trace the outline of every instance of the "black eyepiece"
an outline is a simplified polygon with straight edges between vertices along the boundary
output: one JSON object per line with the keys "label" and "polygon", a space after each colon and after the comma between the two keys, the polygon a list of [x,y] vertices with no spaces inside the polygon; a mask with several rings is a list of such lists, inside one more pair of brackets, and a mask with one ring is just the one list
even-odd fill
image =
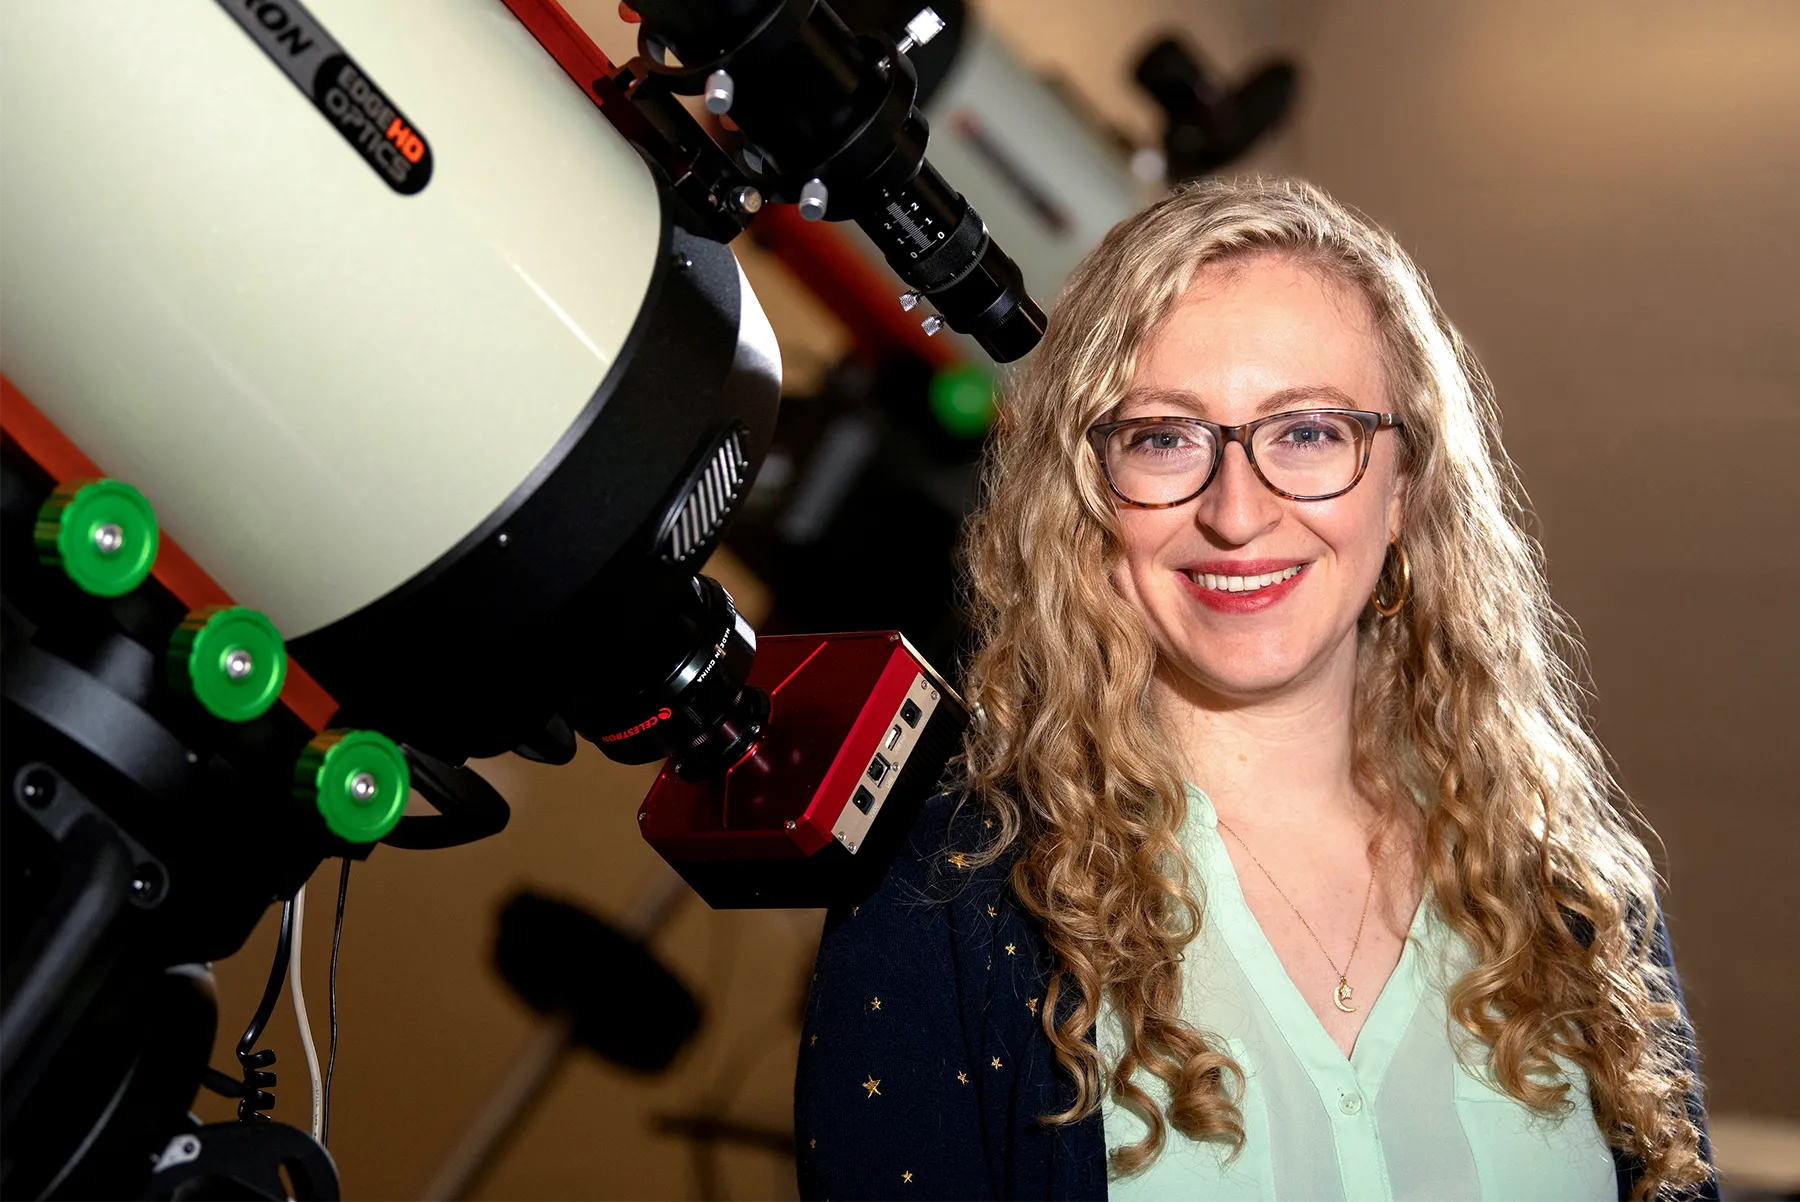
{"label": "black eyepiece", "polygon": [[1032,350],[1043,335],[1046,315],[1026,291],[1019,266],[993,241],[977,211],[926,162],[915,177],[900,187],[882,190],[869,210],[855,219],[881,250],[896,274],[933,306],[952,329],[973,337],[996,362],[1011,362]]}

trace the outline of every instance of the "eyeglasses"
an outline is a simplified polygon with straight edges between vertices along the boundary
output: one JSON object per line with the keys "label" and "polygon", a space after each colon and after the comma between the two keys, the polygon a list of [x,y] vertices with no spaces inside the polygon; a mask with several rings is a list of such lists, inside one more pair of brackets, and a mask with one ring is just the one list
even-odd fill
{"label": "eyeglasses", "polygon": [[1202,493],[1215,479],[1227,443],[1238,442],[1260,481],[1277,495],[1291,500],[1312,501],[1331,499],[1352,490],[1366,471],[1375,433],[1383,427],[1404,428],[1396,414],[1342,409],[1317,409],[1274,414],[1243,425],[1226,426],[1196,418],[1161,416],[1098,424],[1087,432],[1113,493],[1126,504],[1141,508],[1166,508],[1180,505]]}

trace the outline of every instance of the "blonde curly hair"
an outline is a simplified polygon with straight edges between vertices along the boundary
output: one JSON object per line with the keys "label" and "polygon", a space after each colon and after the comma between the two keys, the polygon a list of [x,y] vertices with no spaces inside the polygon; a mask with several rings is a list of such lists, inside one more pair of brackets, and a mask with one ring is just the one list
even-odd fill
{"label": "blonde curly hair", "polygon": [[[1113,1171],[1132,1174],[1160,1155],[1169,1124],[1189,1138],[1242,1144],[1238,1065],[1181,1020],[1181,955],[1202,921],[1178,837],[1186,816],[1181,762],[1151,699],[1156,652],[1145,625],[1110,583],[1122,551],[1113,501],[1083,434],[1125,396],[1143,343],[1201,266],[1269,253],[1286,255],[1366,296],[1380,335],[1392,410],[1403,416],[1404,528],[1414,587],[1400,618],[1361,622],[1353,768],[1359,786],[1391,811],[1400,799],[1424,798],[1423,864],[1430,898],[1473,951],[1476,964],[1450,990],[1452,1018],[1487,1047],[1496,1084],[1535,1112],[1565,1114],[1574,1103],[1558,1056],[1585,1071],[1595,1117],[1608,1142],[1643,1163],[1640,1198],[1706,1179],[1697,1130],[1686,1111],[1688,1041],[1649,945],[1657,914],[1653,866],[1583,712],[1575,636],[1549,596],[1539,549],[1521,529],[1522,491],[1498,436],[1499,420],[1485,376],[1396,239],[1309,184],[1263,179],[1189,185],[1114,229],[1068,280],[1041,348],[1010,392],[985,463],[986,494],[964,548],[975,639],[967,686],[982,715],[962,754],[970,798],[997,819],[988,861],[1013,849],[1012,888],[1042,925],[1058,969],[1041,1015],[1059,1061],[1078,1087],[1074,1106],[1046,1121],[1069,1124],[1092,1113],[1106,1091],[1146,1119],[1146,1137],[1113,1153]],[[1109,1067],[1089,1040],[1104,995],[1121,1021],[1126,1051]],[[1133,1076],[1142,1067],[1168,1086],[1167,1120]]]}

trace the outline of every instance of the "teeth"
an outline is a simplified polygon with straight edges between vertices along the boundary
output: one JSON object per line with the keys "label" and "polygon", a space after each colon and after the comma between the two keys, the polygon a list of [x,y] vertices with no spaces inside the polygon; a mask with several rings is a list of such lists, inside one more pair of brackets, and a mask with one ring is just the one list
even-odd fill
{"label": "teeth", "polygon": [[1189,573],[1191,579],[1205,588],[1217,591],[1236,592],[1253,592],[1287,580],[1298,574],[1304,565],[1298,564],[1286,569],[1258,576],[1226,576],[1207,573],[1201,574]]}

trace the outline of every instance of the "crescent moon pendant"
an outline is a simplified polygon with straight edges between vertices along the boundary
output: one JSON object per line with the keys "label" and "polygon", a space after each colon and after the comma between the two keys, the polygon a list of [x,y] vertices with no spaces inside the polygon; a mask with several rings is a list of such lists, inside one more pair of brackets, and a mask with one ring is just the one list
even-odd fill
{"label": "crescent moon pendant", "polygon": [[1353,989],[1341,978],[1340,983],[1336,988],[1334,998],[1334,1004],[1339,1011],[1346,1013],[1355,1013],[1357,1008],[1348,1004],[1352,996]]}

